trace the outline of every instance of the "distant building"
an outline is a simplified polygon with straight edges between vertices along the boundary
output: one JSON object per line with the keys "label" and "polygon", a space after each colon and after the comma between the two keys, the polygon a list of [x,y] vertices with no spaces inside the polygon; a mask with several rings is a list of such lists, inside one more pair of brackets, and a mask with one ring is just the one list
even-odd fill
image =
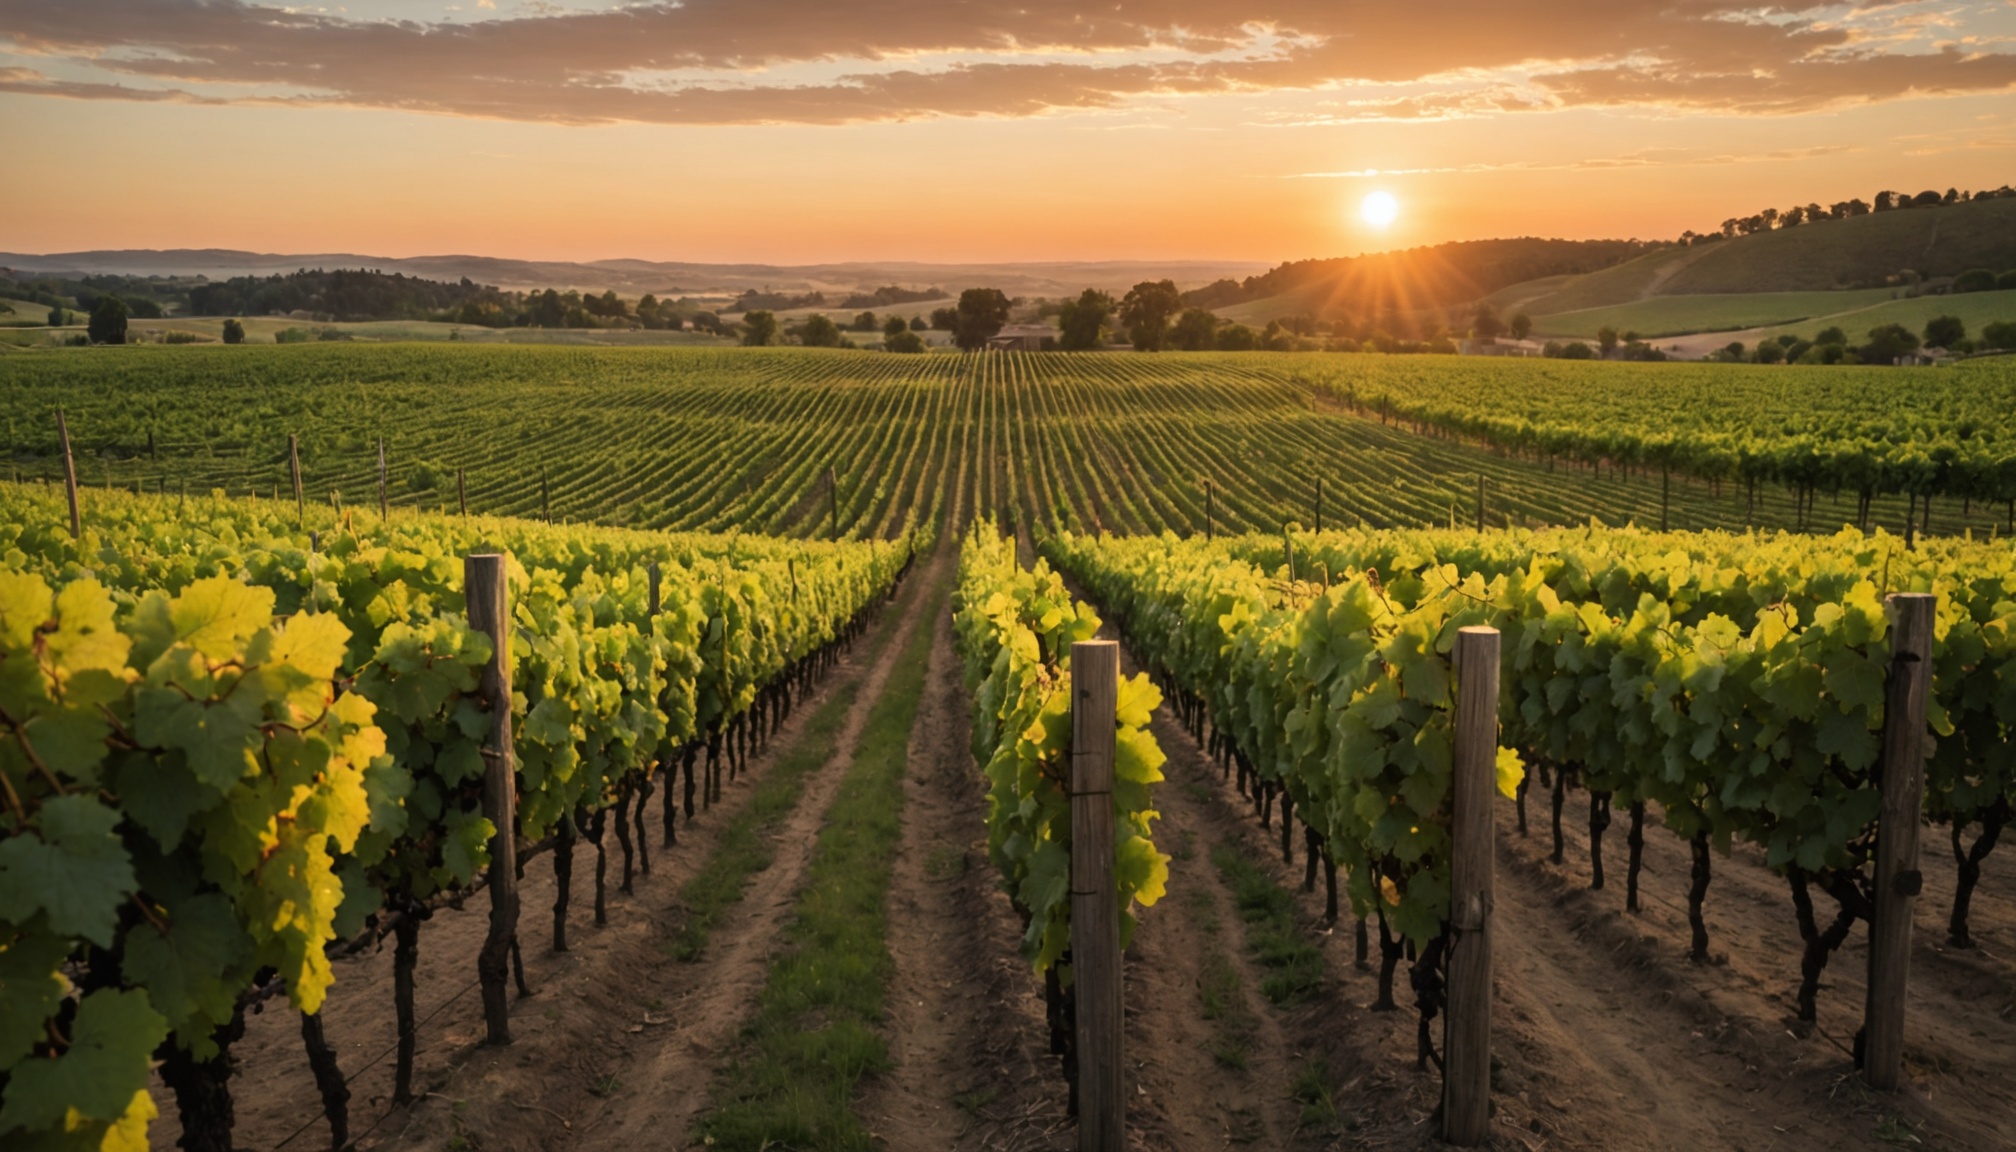
{"label": "distant building", "polygon": [[1010,351],[1042,351],[1047,343],[1053,345],[1058,331],[1051,326],[1036,324],[1011,324],[1005,326],[987,342],[989,350]]}
{"label": "distant building", "polygon": [[1538,357],[1543,355],[1544,345],[1532,340],[1520,340],[1501,338],[1491,343],[1472,339],[1461,340],[1459,351],[1463,355],[1513,356],[1518,357]]}

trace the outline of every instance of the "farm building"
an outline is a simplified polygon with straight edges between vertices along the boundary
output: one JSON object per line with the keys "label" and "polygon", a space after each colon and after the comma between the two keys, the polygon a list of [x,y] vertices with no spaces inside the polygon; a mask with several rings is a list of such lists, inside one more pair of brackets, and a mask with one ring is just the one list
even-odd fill
{"label": "farm building", "polygon": [[1012,351],[1040,351],[1046,346],[1046,342],[1053,344],[1057,333],[1052,326],[1038,324],[1013,324],[1005,326],[994,336],[988,340],[989,350]]}

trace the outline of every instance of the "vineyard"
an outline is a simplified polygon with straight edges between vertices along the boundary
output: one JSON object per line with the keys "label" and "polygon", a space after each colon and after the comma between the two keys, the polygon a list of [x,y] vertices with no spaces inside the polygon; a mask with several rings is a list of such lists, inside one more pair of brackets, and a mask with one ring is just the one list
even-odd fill
{"label": "vineyard", "polygon": [[845,352],[291,347],[109,350],[0,360],[0,405],[16,480],[0,486],[0,1144],[30,1149],[545,1148],[1120,1149],[1231,1147],[1391,1150],[1474,1144],[1509,1149],[2016,1147],[2016,863],[2000,841],[2016,807],[2016,576],[2002,446],[2014,376],[1990,360],[1932,373],[1280,356],[878,355]]}
{"label": "vineyard", "polygon": [[955,482],[969,484],[977,513],[1050,530],[1129,532],[1277,531],[1282,525],[1424,527],[1577,524],[1833,530],[1845,522],[1903,532],[1907,520],[1939,533],[2008,531],[2009,421],[2016,368],[1993,359],[1938,373],[1516,362],[1481,358],[1274,355],[909,357],[809,350],[619,350],[299,346],[295,348],[131,348],[78,357],[16,357],[0,363],[0,426],[17,475],[29,480],[61,477],[53,410],[69,411],[85,487],[272,495],[290,485],[287,435],[295,432],[309,499],[376,505],[384,441],[388,501],[397,506],[683,531],[887,537],[934,518]]}

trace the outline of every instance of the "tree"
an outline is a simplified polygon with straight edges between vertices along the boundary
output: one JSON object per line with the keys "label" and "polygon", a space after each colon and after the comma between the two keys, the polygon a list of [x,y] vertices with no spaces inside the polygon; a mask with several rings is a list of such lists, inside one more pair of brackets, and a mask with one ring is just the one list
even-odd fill
{"label": "tree", "polygon": [[1184,311],[1170,331],[1170,342],[1173,347],[1187,351],[1205,351],[1215,348],[1217,329],[1217,317],[1209,311],[1201,308],[1191,308]]}
{"label": "tree", "polygon": [[123,344],[126,340],[128,321],[128,310],[123,300],[115,295],[108,294],[99,298],[91,312],[87,330],[90,341],[96,344]]}
{"label": "tree", "polygon": [[1984,347],[1996,349],[2016,349],[2016,321],[2001,321],[1986,325],[1982,330],[1980,343]]}
{"label": "tree", "polygon": [[1916,350],[1920,346],[1918,337],[1900,324],[1893,323],[1870,330],[1868,341],[1858,351],[1860,360],[1866,364],[1894,364],[1899,358]]}
{"label": "tree", "polygon": [[1059,348],[1066,350],[1093,350],[1103,345],[1106,325],[1116,305],[1110,294],[1087,287],[1076,301],[1067,300],[1060,305],[1058,313],[1060,325]]}
{"label": "tree", "polygon": [[1924,346],[1951,349],[1964,339],[1966,334],[1965,324],[1960,318],[1948,315],[1931,318],[1925,325],[1922,332]]}
{"label": "tree", "polygon": [[1151,352],[1161,350],[1164,345],[1169,322],[1183,307],[1181,295],[1171,279],[1158,282],[1141,282],[1128,292],[1119,305],[1119,318],[1128,330],[1130,340],[1137,351]]}
{"label": "tree", "polygon": [[935,309],[930,313],[929,326],[934,329],[945,331],[957,331],[959,312],[953,307]]}
{"label": "tree", "polygon": [[1608,358],[1617,346],[1619,338],[1618,331],[1614,327],[1605,326],[1600,328],[1597,334],[1599,346],[1604,357]]}
{"label": "tree", "polygon": [[955,343],[963,351],[976,351],[985,347],[987,343],[1006,324],[1011,306],[1009,299],[999,289],[985,288],[973,288],[963,291],[956,307],[954,334]]}
{"label": "tree", "polygon": [[854,330],[862,332],[872,332],[877,330],[880,326],[878,319],[873,311],[863,311],[856,316],[853,326]]}
{"label": "tree", "polygon": [[1595,358],[1595,352],[1585,342],[1575,341],[1567,344],[1561,349],[1561,358],[1568,360],[1589,360]]}
{"label": "tree", "polygon": [[1844,346],[1848,343],[1845,332],[1839,326],[1831,326],[1818,333],[1814,339],[1815,345],[1825,345]]}
{"label": "tree", "polygon": [[901,324],[901,320],[892,322],[898,326],[895,331],[887,333],[884,343],[885,350],[894,353],[916,354],[927,351],[927,347],[922,337]]}
{"label": "tree", "polygon": [[243,344],[246,333],[242,324],[237,318],[229,318],[224,321],[222,328],[222,338],[224,343],[228,345]]}
{"label": "tree", "polygon": [[1223,351],[1250,351],[1256,349],[1258,342],[1258,336],[1251,328],[1239,323],[1232,323],[1217,333],[1217,348]]}
{"label": "tree", "polygon": [[1518,311],[1511,319],[1509,323],[1509,330],[1514,339],[1524,341],[1531,332],[1533,323],[1530,317],[1524,311]]}
{"label": "tree", "polygon": [[65,310],[59,305],[51,308],[48,319],[49,327],[62,327],[65,323]]}
{"label": "tree", "polygon": [[1775,341],[1767,341],[1758,342],[1753,357],[1755,362],[1759,364],[1776,364],[1782,362],[1785,358],[1786,348]]}
{"label": "tree", "polygon": [[1994,290],[1997,284],[1997,276],[1993,271],[1983,268],[1975,268],[1961,273],[1954,281],[1953,288],[1954,293],[1967,293]]}
{"label": "tree", "polygon": [[803,345],[810,347],[838,347],[841,342],[840,330],[832,320],[822,313],[816,313],[807,318],[800,332],[800,340]]}
{"label": "tree", "polygon": [[903,318],[891,315],[882,326],[882,330],[886,338],[893,338],[900,334],[911,332],[910,325]]}
{"label": "tree", "polygon": [[909,323],[909,329],[913,332],[921,332],[929,330],[934,325],[922,315],[913,316]]}
{"label": "tree", "polygon": [[742,321],[744,329],[742,344],[748,347],[759,347],[769,345],[775,340],[778,329],[778,323],[774,313],[766,310],[756,310],[745,314]]}
{"label": "tree", "polygon": [[1499,317],[1495,308],[1487,302],[1479,305],[1473,319],[1471,331],[1473,336],[1482,343],[1495,343],[1496,337],[1504,331],[1504,325]]}

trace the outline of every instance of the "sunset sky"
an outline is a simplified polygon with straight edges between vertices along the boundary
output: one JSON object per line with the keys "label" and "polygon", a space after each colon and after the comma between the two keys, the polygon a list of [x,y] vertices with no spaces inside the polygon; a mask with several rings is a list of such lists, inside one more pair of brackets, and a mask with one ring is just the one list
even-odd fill
{"label": "sunset sky", "polygon": [[[356,0],[326,7],[173,0],[0,0],[0,96],[10,209],[0,216],[0,251],[192,246],[404,256],[453,252],[549,259],[640,258],[795,263],[838,260],[1291,259],[1490,236],[1665,237],[1767,206],[2016,181],[2016,0],[1763,7],[1726,0],[1410,0],[1133,0],[1093,4],[1045,0],[687,0],[683,3]],[[1373,190],[1391,192],[1401,211],[1388,229],[1370,228],[1356,209]]]}

